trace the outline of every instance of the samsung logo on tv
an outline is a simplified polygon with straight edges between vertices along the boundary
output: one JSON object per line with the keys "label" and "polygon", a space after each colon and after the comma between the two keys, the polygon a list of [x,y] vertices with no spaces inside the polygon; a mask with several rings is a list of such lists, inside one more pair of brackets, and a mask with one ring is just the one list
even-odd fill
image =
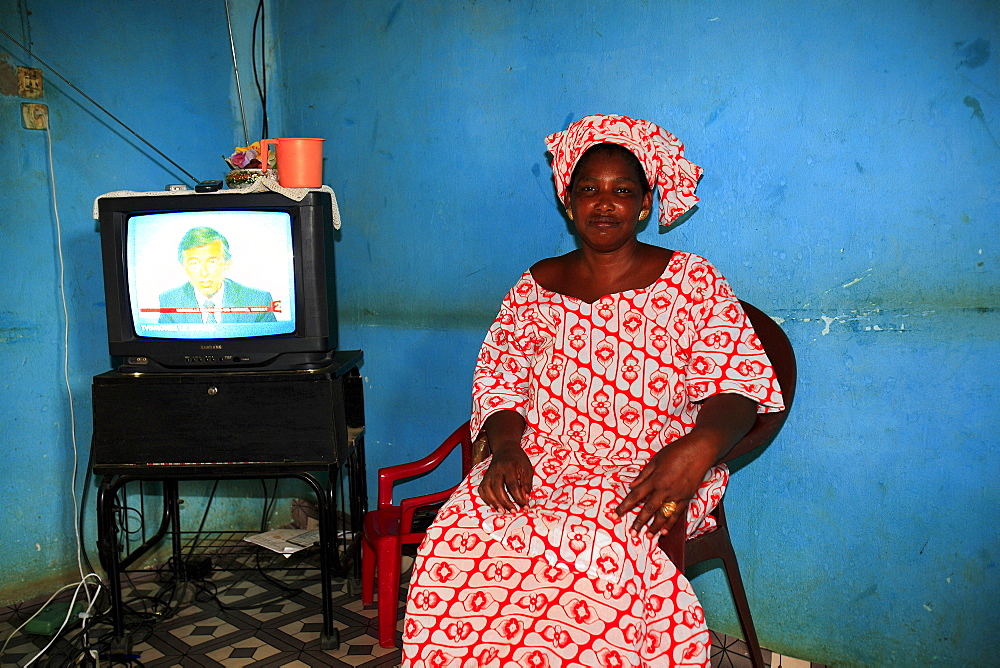
{"label": "samsung logo on tv", "polygon": [[205,350],[220,350],[222,349],[222,345],[203,345],[199,348]]}

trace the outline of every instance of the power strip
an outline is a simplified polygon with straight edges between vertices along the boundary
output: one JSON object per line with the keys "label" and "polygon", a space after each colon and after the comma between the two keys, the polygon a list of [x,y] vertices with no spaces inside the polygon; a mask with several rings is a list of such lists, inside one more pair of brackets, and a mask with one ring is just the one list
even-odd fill
{"label": "power strip", "polygon": [[79,622],[79,614],[87,609],[86,602],[78,602],[74,605],[72,615],[67,622],[67,614],[70,606],[69,602],[52,602],[24,625],[23,631],[28,634],[47,636],[52,636],[66,623],[66,627],[71,627]]}

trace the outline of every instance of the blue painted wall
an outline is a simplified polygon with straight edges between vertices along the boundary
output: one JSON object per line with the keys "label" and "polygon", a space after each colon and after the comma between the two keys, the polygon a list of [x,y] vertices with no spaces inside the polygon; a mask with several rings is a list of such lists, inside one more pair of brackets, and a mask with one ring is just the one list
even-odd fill
{"label": "blue painted wall", "polygon": [[[325,180],[337,190],[345,225],[337,252],[343,345],[366,350],[369,468],[417,458],[467,416],[471,368],[479,344],[504,292],[531,262],[574,247],[555,201],[542,138],[588,112],[620,112],[658,121],[687,142],[688,157],[706,168],[700,211],[667,235],[648,227],[643,240],[706,255],[729,277],[739,294],[781,319],[800,357],[800,389],[795,410],[779,440],[733,478],[728,507],[762,643],[783,653],[836,665],[986,665],[997,652],[998,493],[991,477],[997,466],[998,283],[995,223],[1000,219],[999,8],[988,0],[856,3],[612,2],[341,2],[272,2],[272,135],[326,137]],[[0,147],[16,161],[17,189],[1,198],[5,280],[0,288],[0,405],[5,421],[0,459],[1,596],[37,595],[74,569],[69,473],[72,467],[66,394],[61,381],[61,315],[44,134],[19,128],[17,98],[0,94]],[[221,176],[219,155],[242,140],[222,7],[180,2],[135,10],[116,2],[31,2],[31,17],[13,0],[0,0],[0,26],[30,39],[41,55],[182,163],[204,179]],[[156,189],[180,180],[71,91],[47,78],[70,304],[70,371],[82,454],[89,439],[89,380],[106,366],[98,242],[89,213],[93,195],[119,188]],[[694,579],[714,628],[736,630],[728,595],[716,571]],[[448,483],[444,474],[410,484],[414,494]],[[253,8],[233,1],[238,21],[249,27]],[[6,42],[0,42],[14,64],[32,64]]]}

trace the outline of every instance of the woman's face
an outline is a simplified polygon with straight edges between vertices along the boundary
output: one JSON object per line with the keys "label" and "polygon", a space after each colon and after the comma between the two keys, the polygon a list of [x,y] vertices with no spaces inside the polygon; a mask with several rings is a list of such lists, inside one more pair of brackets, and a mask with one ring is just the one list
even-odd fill
{"label": "woman's face", "polygon": [[583,243],[593,249],[605,252],[615,250],[635,239],[636,229],[640,214],[648,215],[652,204],[652,193],[643,189],[644,174],[637,173],[634,164],[618,153],[596,152],[583,157],[575,170],[567,208]]}

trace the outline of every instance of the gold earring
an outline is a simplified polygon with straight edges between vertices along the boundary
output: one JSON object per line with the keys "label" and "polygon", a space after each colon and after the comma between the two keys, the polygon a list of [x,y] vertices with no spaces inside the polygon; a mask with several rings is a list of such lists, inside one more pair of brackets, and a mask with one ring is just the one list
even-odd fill
{"label": "gold earring", "polygon": [[650,214],[650,210],[642,210],[641,212],[640,210],[639,220],[643,220]]}
{"label": "gold earring", "polygon": [[568,217],[570,221],[573,221],[574,220],[572,210],[568,209],[566,211]]}

